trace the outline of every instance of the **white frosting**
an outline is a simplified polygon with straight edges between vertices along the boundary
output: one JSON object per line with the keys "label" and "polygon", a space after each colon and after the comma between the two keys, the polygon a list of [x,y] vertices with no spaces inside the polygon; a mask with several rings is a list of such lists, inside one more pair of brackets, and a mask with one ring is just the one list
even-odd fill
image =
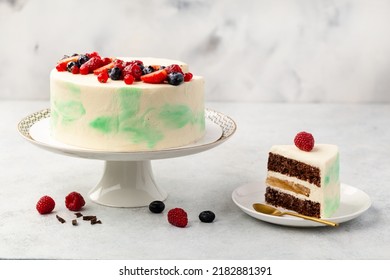
{"label": "white frosting", "polygon": [[[50,75],[51,109],[52,122],[51,129],[52,135],[55,139],[71,145],[100,150],[123,151],[155,150],[186,145],[198,140],[204,135],[204,78],[195,75],[192,80],[177,86],[166,84],[150,84],[142,82],[135,82],[131,85],[127,85],[122,81],[114,81],[109,79],[106,83],[100,83],[95,75],[75,75],[68,72],[59,72],[54,68]],[[136,60],[142,60],[145,65],[164,65],[177,64],[181,66],[184,72],[188,72],[188,67],[185,63],[173,60],[150,58],[120,58],[127,61]]]}
{"label": "white frosting", "polygon": [[279,188],[275,186],[270,186],[281,192],[289,194],[301,199],[305,200],[305,199],[320,203],[321,207],[321,217],[330,217],[337,209],[339,204],[340,194],[339,169],[339,155],[337,146],[328,144],[316,144],[312,151],[306,152],[299,149],[294,145],[275,145],[271,147],[270,152],[291,159],[316,167],[320,170],[321,183],[319,187],[311,183],[299,179],[295,177],[285,175],[278,172],[270,171],[267,172],[267,176],[279,179],[292,183],[296,183],[304,186],[310,189],[310,193],[309,197],[290,191]]}

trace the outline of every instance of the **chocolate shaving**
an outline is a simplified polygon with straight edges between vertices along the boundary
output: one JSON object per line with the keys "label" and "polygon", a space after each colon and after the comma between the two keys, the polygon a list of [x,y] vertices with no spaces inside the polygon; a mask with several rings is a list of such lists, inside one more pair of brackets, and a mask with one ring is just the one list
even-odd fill
{"label": "chocolate shaving", "polygon": [[56,216],[57,220],[62,223],[65,223],[66,222],[65,219],[64,219],[61,217],[57,215]]}
{"label": "chocolate shaving", "polygon": [[75,214],[77,218],[84,216],[81,214],[83,213],[78,212],[76,213]]}
{"label": "chocolate shaving", "polygon": [[75,226],[78,224],[76,219],[73,219],[72,221],[72,225]]}
{"label": "chocolate shaving", "polygon": [[94,219],[92,220],[91,221],[91,225],[97,224],[101,224],[103,223],[99,220]]}
{"label": "chocolate shaving", "polygon": [[97,218],[95,217],[97,216],[83,216],[83,220],[89,221]]}

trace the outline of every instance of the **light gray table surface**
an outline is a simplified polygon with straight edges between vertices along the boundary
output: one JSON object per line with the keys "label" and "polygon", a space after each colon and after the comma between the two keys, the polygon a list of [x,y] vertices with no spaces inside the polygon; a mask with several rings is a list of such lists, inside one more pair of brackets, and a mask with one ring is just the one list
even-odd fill
{"label": "light gray table surface", "polygon": [[[183,229],[171,226],[166,220],[166,210],[162,215],[151,214],[147,208],[111,208],[92,203],[86,194],[100,179],[103,169],[103,161],[64,156],[41,149],[28,142],[18,134],[17,123],[26,116],[49,106],[49,101],[0,101],[0,259],[276,259],[390,259],[390,157],[390,104],[294,104],[210,102],[206,105],[233,118],[237,124],[237,130],[231,139],[211,150],[189,156],[151,161],[157,183],[169,193],[165,208],[183,207],[189,214],[189,226]],[[251,182],[262,182],[266,173],[267,150],[274,144],[290,144],[297,131],[310,131],[318,143],[334,143],[340,148],[341,181],[366,192],[372,200],[372,207],[359,217],[335,227],[296,228],[270,224],[248,216],[235,205],[231,197],[234,189]],[[65,208],[64,199],[70,191],[79,191],[86,199],[86,205],[82,212],[86,215],[97,215],[103,223],[99,225],[91,225],[81,221],[77,227],[71,225],[72,213]],[[36,201],[43,195],[51,195],[57,203],[54,213],[40,216],[35,209]],[[199,223],[198,215],[202,210],[213,210],[217,217],[213,224]],[[69,221],[64,224],[59,223],[55,217],[56,213]]]}

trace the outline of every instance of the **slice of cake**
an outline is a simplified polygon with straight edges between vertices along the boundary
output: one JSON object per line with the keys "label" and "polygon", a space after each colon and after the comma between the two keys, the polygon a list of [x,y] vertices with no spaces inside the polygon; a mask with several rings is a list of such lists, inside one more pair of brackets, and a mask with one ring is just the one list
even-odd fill
{"label": "slice of cake", "polygon": [[314,139],[311,134],[304,132],[299,132],[295,138],[295,145],[276,145],[272,146],[269,152],[267,171],[265,201],[269,204],[287,209],[292,210],[304,215],[320,218],[328,218],[332,216],[339,207],[340,199],[339,164],[339,154],[337,146],[328,144],[314,144]]}
{"label": "slice of cake", "polygon": [[95,150],[118,151],[146,151],[166,149],[190,144],[202,138],[205,134],[204,95],[204,79],[200,76],[193,76],[188,70],[188,65],[180,61],[166,59],[146,57],[101,57],[98,53],[94,52],[80,55],[76,54],[60,60],[50,74],[51,130],[51,135],[55,140],[71,145]]}

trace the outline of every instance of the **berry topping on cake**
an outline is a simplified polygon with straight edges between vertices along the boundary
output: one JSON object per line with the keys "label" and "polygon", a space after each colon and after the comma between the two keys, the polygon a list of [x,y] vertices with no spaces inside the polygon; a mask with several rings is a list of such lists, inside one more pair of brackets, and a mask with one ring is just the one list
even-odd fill
{"label": "berry topping on cake", "polygon": [[53,210],[55,206],[55,202],[50,196],[44,195],[46,196],[41,197],[37,203],[36,206],[37,211],[41,214],[47,214],[53,211]]}
{"label": "berry topping on cake", "polygon": [[192,79],[193,75],[192,73],[188,72],[184,74],[184,81],[187,82],[188,82]]}
{"label": "berry topping on cake", "polygon": [[110,68],[109,75],[112,80],[120,80],[121,78],[122,72],[121,68],[117,67],[115,67],[111,69]]}
{"label": "berry topping on cake", "polygon": [[102,71],[102,72],[98,74],[97,78],[99,82],[104,83],[106,83],[109,77],[109,75],[107,71]]}
{"label": "berry topping on cake", "polygon": [[129,85],[139,81],[152,84],[159,84],[166,83],[174,86],[178,86],[184,82],[188,82],[192,80],[193,74],[189,72],[184,73],[181,67],[177,64],[172,64],[167,66],[161,65],[144,65],[142,61],[138,60],[126,61],[113,57],[101,57],[98,52],[89,52],[91,53],[79,54],[74,54],[71,56],[66,55],[61,59],[58,62],[56,66],[57,71],[62,72],[67,71],[73,74],[78,74],[87,75],[92,73],[97,76],[98,81],[102,83],[108,82],[108,79],[115,80],[120,80]]}
{"label": "berry topping on cake", "polygon": [[184,80],[184,75],[182,73],[178,72],[171,72],[168,74],[167,81],[168,83],[172,85],[177,86],[181,84]]}
{"label": "berry topping on cake", "polygon": [[96,56],[89,59],[89,60],[80,66],[80,74],[87,75],[85,74],[93,73],[93,71],[103,66],[103,60],[98,56]]}
{"label": "berry topping on cake", "polygon": [[134,77],[130,74],[128,74],[124,76],[124,80],[125,84],[130,85],[131,83],[132,85],[134,81]]}
{"label": "berry topping on cake", "polygon": [[205,223],[211,223],[213,222],[215,218],[215,214],[211,211],[204,211],[200,213],[199,216],[200,221],[204,222]]}
{"label": "berry topping on cake", "polygon": [[187,226],[188,222],[187,214],[183,209],[179,208],[174,208],[170,210],[169,211],[167,216],[168,218],[168,222],[173,225],[177,227],[181,227],[183,228]]}
{"label": "berry topping on cake", "polygon": [[184,74],[180,66],[176,64],[173,64],[168,66],[164,69],[166,70],[168,74],[174,72],[180,72],[178,73]]}
{"label": "berry topping on cake", "polygon": [[146,75],[141,76],[141,80],[146,83],[156,84],[163,83],[167,77],[167,73],[165,69],[161,69],[163,70],[159,70]]}
{"label": "berry topping on cake", "polygon": [[68,209],[72,211],[78,211],[85,205],[85,201],[81,194],[77,192],[70,192],[65,198],[65,204]]}
{"label": "berry topping on cake", "polygon": [[165,206],[164,202],[160,201],[154,201],[149,204],[149,210],[153,213],[162,213],[165,208]]}
{"label": "berry topping on cake", "polygon": [[312,134],[302,131],[297,134],[294,139],[294,142],[296,146],[297,147],[301,150],[304,151],[309,152],[313,149],[315,141],[314,140],[314,136],[313,138]]}

